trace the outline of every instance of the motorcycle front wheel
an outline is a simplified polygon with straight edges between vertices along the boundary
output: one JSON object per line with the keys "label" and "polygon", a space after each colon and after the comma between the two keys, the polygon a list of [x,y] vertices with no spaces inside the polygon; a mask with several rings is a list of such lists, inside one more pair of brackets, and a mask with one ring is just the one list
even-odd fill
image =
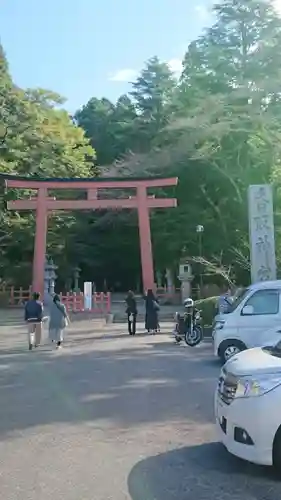
{"label": "motorcycle front wheel", "polygon": [[203,339],[203,331],[202,327],[198,326],[196,326],[190,330],[187,330],[185,334],[185,341],[188,346],[193,347],[197,346]]}

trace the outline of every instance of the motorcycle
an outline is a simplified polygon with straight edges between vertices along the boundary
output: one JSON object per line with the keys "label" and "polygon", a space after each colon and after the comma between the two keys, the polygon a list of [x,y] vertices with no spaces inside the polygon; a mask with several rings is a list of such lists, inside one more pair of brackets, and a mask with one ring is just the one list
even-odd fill
{"label": "motorcycle", "polygon": [[203,339],[203,329],[201,325],[201,311],[197,310],[192,311],[194,312],[185,312],[182,316],[178,311],[175,315],[175,324],[174,335],[176,343],[179,344],[184,340],[187,345],[191,347],[197,346]]}

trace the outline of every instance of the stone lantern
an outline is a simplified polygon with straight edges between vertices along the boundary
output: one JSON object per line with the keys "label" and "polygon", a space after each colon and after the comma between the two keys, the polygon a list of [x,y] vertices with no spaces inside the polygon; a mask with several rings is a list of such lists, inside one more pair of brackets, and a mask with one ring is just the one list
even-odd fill
{"label": "stone lantern", "polygon": [[49,293],[50,275],[49,263],[47,259],[46,259],[45,263],[44,272],[44,300]]}
{"label": "stone lantern", "polygon": [[169,295],[171,296],[174,294],[175,290],[175,288],[174,283],[172,270],[167,268],[166,271],[165,275],[167,286],[167,290]]}
{"label": "stone lantern", "polygon": [[182,303],[183,303],[185,299],[191,297],[191,293],[192,291],[191,287],[191,283],[194,277],[192,274],[192,269],[190,263],[185,259],[184,259],[180,262],[179,269],[179,274],[178,278],[181,283],[181,295]]}
{"label": "stone lantern", "polygon": [[44,278],[44,299],[45,303],[47,301],[49,296],[54,294],[55,292],[55,283],[57,276],[55,270],[56,272],[57,267],[54,263],[52,259],[53,258],[48,259],[50,260],[46,259],[45,265]]}
{"label": "stone lantern", "polygon": [[81,269],[79,267],[75,267],[73,270],[74,286],[73,290],[75,293],[79,293],[80,292],[79,285],[79,281]]}
{"label": "stone lantern", "polygon": [[55,293],[55,284],[57,277],[57,275],[55,271],[57,270],[58,266],[55,265],[52,258],[49,261],[49,271],[50,275],[49,286],[49,294],[52,295]]}
{"label": "stone lantern", "polygon": [[156,272],[156,277],[157,287],[158,289],[162,288],[162,272],[158,270]]}

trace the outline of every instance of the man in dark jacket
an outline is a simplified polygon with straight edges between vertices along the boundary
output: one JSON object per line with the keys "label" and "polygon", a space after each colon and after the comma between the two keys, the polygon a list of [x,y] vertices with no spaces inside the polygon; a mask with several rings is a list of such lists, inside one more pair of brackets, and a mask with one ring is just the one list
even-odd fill
{"label": "man in dark jacket", "polygon": [[135,297],[133,292],[130,290],[127,295],[126,300],[127,307],[126,311],[128,323],[128,331],[130,335],[135,335],[136,333],[136,329],[137,309],[137,305]]}
{"label": "man in dark jacket", "polygon": [[42,333],[43,308],[43,304],[40,300],[40,293],[33,293],[32,299],[27,302],[25,306],[25,320],[28,324],[28,332],[29,350],[32,350],[33,346],[38,347],[36,346],[40,345]]}

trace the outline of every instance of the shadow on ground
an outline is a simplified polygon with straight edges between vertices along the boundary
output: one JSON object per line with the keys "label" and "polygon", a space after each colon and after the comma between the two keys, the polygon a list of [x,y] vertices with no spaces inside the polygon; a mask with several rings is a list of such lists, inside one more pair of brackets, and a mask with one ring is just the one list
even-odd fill
{"label": "shadow on ground", "polygon": [[142,345],[134,346],[134,339],[123,349],[119,342],[98,342],[99,350],[92,341],[85,345],[78,338],[61,352],[52,351],[48,346],[30,353],[16,347],[10,352],[6,349],[0,350],[0,399],[1,403],[0,422],[0,438],[10,437],[11,433],[38,426],[56,423],[76,423],[85,422],[99,426],[101,421],[110,427],[128,428],[147,423],[156,424],[172,419],[191,422],[208,423],[213,421],[213,393],[218,373],[218,366],[207,366],[205,358],[206,354],[204,349],[195,356],[187,357],[187,351],[176,346],[148,343],[142,341]]}
{"label": "shadow on ground", "polygon": [[279,500],[281,496],[281,483],[274,476],[272,469],[252,465],[233,457],[218,443],[209,443],[195,446],[181,448],[143,460],[136,464],[129,474],[128,481],[128,487],[132,500],[233,500],[239,499],[250,500]]}

